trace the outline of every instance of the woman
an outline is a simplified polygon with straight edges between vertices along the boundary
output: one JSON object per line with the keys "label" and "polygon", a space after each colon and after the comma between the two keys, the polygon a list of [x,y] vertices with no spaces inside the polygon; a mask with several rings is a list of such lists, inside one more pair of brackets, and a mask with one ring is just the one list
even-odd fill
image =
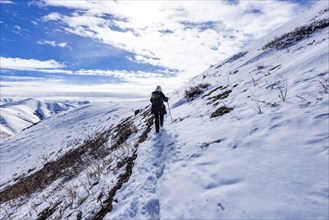
{"label": "woman", "polygon": [[155,122],[156,132],[159,133],[160,127],[161,126],[162,128],[163,124],[163,118],[166,113],[166,108],[163,102],[168,102],[168,99],[163,93],[160,85],[158,85],[155,90],[156,91],[152,92],[150,100],[152,104],[151,109],[151,113],[154,114],[155,120]]}

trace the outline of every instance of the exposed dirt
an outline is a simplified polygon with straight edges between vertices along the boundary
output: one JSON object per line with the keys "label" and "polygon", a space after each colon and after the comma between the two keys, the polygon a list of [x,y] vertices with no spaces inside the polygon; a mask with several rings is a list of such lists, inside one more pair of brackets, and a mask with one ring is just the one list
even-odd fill
{"label": "exposed dirt", "polygon": [[234,108],[225,107],[227,106],[223,106],[219,108],[217,110],[211,114],[210,118],[218,117],[228,113],[232,111],[233,109]]}

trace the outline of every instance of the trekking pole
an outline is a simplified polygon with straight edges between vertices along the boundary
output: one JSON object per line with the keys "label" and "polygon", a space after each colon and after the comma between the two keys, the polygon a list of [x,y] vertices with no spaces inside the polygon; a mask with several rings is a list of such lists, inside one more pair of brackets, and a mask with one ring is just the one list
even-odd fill
{"label": "trekking pole", "polygon": [[173,124],[173,119],[171,114],[170,105],[169,107],[169,102],[167,102],[169,112],[171,119],[171,120]]}

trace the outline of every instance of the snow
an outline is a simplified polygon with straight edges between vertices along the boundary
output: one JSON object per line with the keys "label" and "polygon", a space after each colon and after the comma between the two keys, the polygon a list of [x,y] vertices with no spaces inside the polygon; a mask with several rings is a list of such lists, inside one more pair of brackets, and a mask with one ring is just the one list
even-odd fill
{"label": "snow", "polygon": [[[23,202],[19,199],[1,204],[4,211],[0,219],[35,219],[46,209],[59,205],[49,219],[78,219],[92,219],[106,204],[107,195],[117,186],[129,165],[117,166],[120,162],[136,153],[131,176],[117,190],[111,203],[113,210],[105,214],[104,219],[329,219],[329,94],[322,85],[328,85],[329,75],[328,28],[316,32],[285,50],[261,50],[264,45],[278,35],[291,31],[296,27],[328,15],[318,13],[329,6],[321,0],[314,8],[243,50],[246,54],[233,61],[218,63],[193,79],[187,84],[168,94],[173,123],[168,113],[165,118],[164,126],[157,135],[153,126],[144,142],[138,143],[139,138],[147,126],[144,112],[134,115],[135,110],[148,108],[149,101],[121,103],[101,103],[88,105],[55,115],[1,143],[1,190],[15,183],[15,178],[32,174],[43,167],[46,159],[53,162],[73,149],[77,149],[87,137],[93,137],[97,132],[111,130],[112,137],[107,141],[110,147],[115,140],[115,127],[129,116],[137,130],[107,157],[87,167],[73,178],[66,181],[58,179],[45,188],[28,196]],[[201,94],[188,103],[184,92],[200,83],[211,85]],[[209,117],[221,106],[232,108],[231,112],[215,117]],[[98,167],[103,167],[97,177],[90,177]],[[214,100],[225,91],[229,97]]]}
{"label": "snow", "polygon": [[[63,112],[53,116],[43,121],[21,133],[18,133],[14,138],[2,143],[0,159],[1,169],[1,185],[13,179],[13,177],[23,175],[28,169],[41,168],[45,160],[52,161],[59,157],[75,147],[87,137],[95,133],[100,130],[106,129],[113,124],[118,123],[121,117],[126,117],[132,112],[130,103],[115,104],[111,103],[97,103],[99,104],[88,105],[77,108],[68,112]],[[3,167],[12,167],[10,170]],[[110,120],[111,123],[106,124]]]}
{"label": "snow", "polygon": [[[322,94],[318,84],[320,72],[328,78],[328,35],[318,33],[286,50],[278,51],[260,51],[261,45],[255,44],[247,49],[248,53],[237,62],[228,63],[217,69],[217,64],[197,77],[170,97],[173,117],[181,119],[170,125],[168,116],[166,128],[159,137],[152,137],[140,147],[134,173],[131,178],[131,184],[118,192],[117,200],[120,201],[106,219],[273,219],[328,219],[328,168],[328,133],[329,129],[328,94]],[[233,88],[229,98],[222,100],[218,106],[207,106],[207,101],[199,98],[187,105],[182,97],[187,89],[192,85],[196,85],[201,82],[214,85],[204,94],[220,85]],[[280,92],[276,89],[269,89],[274,82],[283,82],[286,77],[288,84],[287,101],[283,102],[278,96]],[[235,108],[233,113],[212,119],[208,117],[220,104]],[[304,17],[286,25],[274,33],[284,33],[300,24],[300,20],[305,21],[315,14],[313,10]],[[249,96],[259,101],[263,114],[257,114],[257,108]],[[251,77],[247,73],[251,73],[257,83],[255,87]],[[271,35],[260,42],[264,42],[274,37]],[[304,46],[315,40],[316,45]],[[206,143],[219,142],[203,147]],[[218,90],[210,96],[218,94],[222,90]],[[238,70],[235,75],[227,75]]]}
{"label": "snow", "polygon": [[30,98],[22,100],[16,101],[4,97],[1,101],[0,111],[1,111],[0,121],[1,121],[0,127],[2,133],[6,134],[6,136],[12,136],[26,128],[35,124],[42,120],[47,118],[62,111],[66,111],[82,105],[88,103],[84,103],[72,102],[73,103],[65,102],[47,102]]}
{"label": "snow", "polygon": [[0,105],[6,104],[14,101],[14,99],[10,98],[0,98]]}

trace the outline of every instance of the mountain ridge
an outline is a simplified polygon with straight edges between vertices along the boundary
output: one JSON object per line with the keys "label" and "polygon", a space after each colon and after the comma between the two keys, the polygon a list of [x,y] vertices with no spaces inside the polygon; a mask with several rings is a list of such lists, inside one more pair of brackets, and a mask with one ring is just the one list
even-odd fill
{"label": "mountain ridge", "polygon": [[87,104],[90,102],[64,102],[48,101],[44,101],[32,98],[22,99],[24,100],[3,99],[4,104],[0,105],[1,114],[0,118],[1,124],[0,122],[2,137],[1,139],[12,136],[21,131],[28,128],[41,121],[55,114],[75,108],[83,104]]}

